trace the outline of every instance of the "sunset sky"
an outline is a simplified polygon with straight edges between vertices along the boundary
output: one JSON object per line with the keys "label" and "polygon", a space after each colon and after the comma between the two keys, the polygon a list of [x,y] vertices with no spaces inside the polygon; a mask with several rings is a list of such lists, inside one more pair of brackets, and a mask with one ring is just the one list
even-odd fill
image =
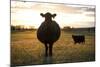
{"label": "sunset sky", "polygon": [[60,4],[46,3],[29,2],[28,2],[12,1],[11,2],[11,25],[23,25],[27,27],[30,26],[34,26],[32,27],[38,28],[40,25],[44,20],[44,18],[40,16],[40,13],[44,13],[45,14],[47,12],[49,12],[53,14],[55,13],[58,15],[52,20],[54,20],[58,23],[61,28],[65,27],[63,26],[79,27],[94,27],[95,25],[95,6],[77,5]]}

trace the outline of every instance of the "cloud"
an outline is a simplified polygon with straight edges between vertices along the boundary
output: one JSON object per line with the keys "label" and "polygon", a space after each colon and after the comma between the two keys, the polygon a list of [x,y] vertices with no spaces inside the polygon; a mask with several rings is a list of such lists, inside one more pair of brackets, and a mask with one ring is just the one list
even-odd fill
{"label": "cloud", "polygon": [[86,11],[91,12],[95,12],[95,8],[87,8]]}
{"label": "cloud", "polygon": [[77,11],[77,8],[65,5],[66,4],[58,4],[44,3],[39,3],[31,2],[33,3],[29,2],[24,2],[26,3],[22,2],[18,2],[14,1],[14,3],[12,0],[11,4],[11,8],[14,9],[31,9],[35,11],[42,12],[47,12],[48,11],[53,12],[57,13],[55,12],[66,13],[80,13],[78,9]]}
{"label": "cloud", "polygon": [[[95,12],[95,7],[93,6],[77,5],[73,5],[63,4],[58,4],[48,3],[44,3],[30,2],[22,2],[16,1],[12,1],[11,4],[11,9],[15,9],[15,10],[20,9],[30,9],[36,11],[40,13],[41,12],[45,13],[46,12],[59,13],[66,13],[69,14],[67,13],[74,14],[81,14],[85,12]],[[15,12],[14,10],[12,11]],[[88,15],[89,15],[89,14],[88,13]],[[93,15],[93,14],[92,13],[92,15]]]}
{"label": "cloud", "polygon": [[94,12],[93,14],[87,14],[85,15],[91,17],[95,17],[95,16]]}
{"label": "cloud", "polygon": [[83,7],[77,7],[79,11],[80,10],[84,15],[91,17],[95,17],[95,6],[86,6],[88,7],[85,6]]}
{"label": "cloud", "polygon": [[77,8],[65,5],[66,4],[51,4],[43,3],[39,3],[33,6],[32,7],[33,10],[36,10],[42,12],[47,12],[48,11],[58,13],[58,12],[61,13],[80,13],[79,9],[78,11]]}

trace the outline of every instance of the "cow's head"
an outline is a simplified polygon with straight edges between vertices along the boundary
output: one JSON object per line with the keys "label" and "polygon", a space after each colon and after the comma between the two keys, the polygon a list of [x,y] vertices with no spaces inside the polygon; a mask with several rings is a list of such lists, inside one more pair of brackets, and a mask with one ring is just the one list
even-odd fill
{"label": "cow's head", "polygon": [[52,20],[52,18],[55,18],[56,14],[52,14],[48,12],[46,14],[40,13],[41,16],[46,18],[44,19],[46,20]]}

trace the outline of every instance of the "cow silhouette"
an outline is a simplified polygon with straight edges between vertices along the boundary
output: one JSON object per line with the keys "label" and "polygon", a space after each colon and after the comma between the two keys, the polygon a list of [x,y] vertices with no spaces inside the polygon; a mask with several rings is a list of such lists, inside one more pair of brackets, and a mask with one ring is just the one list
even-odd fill
{"label": "cow silhouette", "polygon": [[38,40],[44,44],[45,46],[45,56],[52,56],[52,50],[54,42],[55,42],[59,39],[61,31],[60,32],[60,28],[59,25],[56,23],[57,22],[51,19],[53,18],[57,15],[56,14],[52,14],[48,12],[46,14],[40,13],[41,16],[45,18],[45,21],[43,22],[42,23],[38,29],[37,32],[37,36]]}
{"label": "cow silhouette", "polygon": [[74,44],[79,43],[80,44],[81,43],[85,43],[85,36],[83,35],[72,35],[73,41],[74,39]]}

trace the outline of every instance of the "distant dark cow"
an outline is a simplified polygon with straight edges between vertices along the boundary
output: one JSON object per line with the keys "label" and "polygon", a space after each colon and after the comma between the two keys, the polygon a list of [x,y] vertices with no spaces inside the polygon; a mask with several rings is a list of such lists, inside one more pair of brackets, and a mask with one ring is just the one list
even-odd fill
{"label": "distant dark cow", "polygon": [[85,43],[85,36],[83,35],[72,35],[73,41],[74,39],[74,44],[79,43],[80,44],[81,43]]}

